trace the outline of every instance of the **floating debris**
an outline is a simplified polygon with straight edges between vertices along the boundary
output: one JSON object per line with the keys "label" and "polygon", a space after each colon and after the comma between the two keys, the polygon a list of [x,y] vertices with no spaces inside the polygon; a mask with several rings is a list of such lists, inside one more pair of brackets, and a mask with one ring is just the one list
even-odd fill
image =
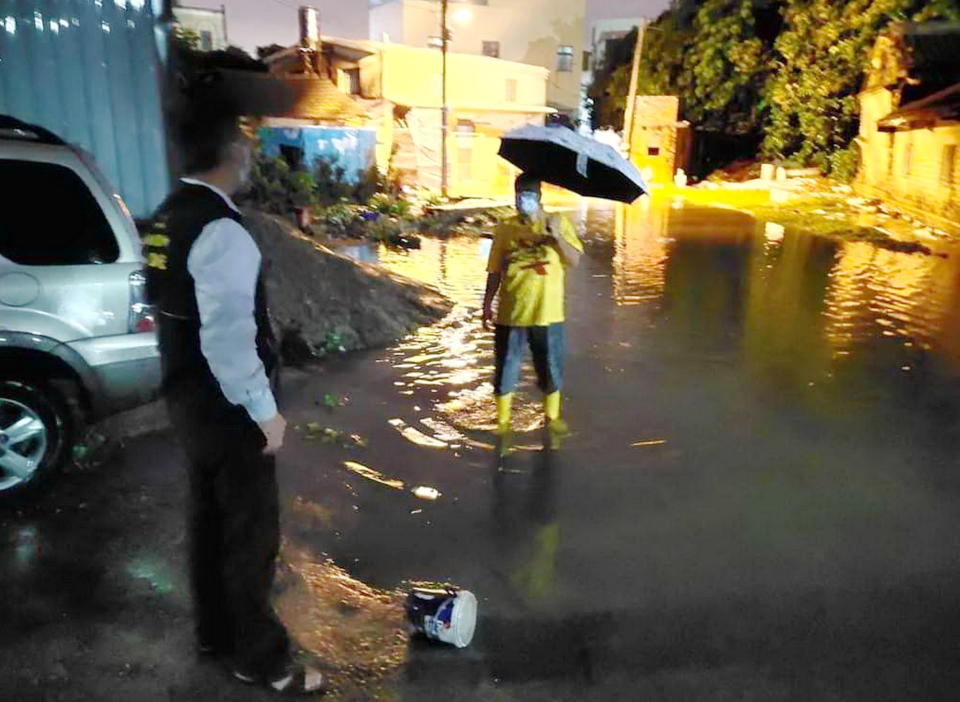
{"label": "floating debris", "polygon": [[431,448],[438,448],[443,449],[448,447],[447,443],[436,438],[427,435],[398,418],[389,419],[388,423],[400,432],[403,437],[415,444]]}
{"label": "floating debris", "polygon": [[324,443],[337,444],[347,448],[354,446],[365,447],[368,445],[368,440],[358,434],[347,434],[341,430],[330,427],[326,427],[319,423],[315,422],[310,422],[304,425],[305,435],[306,440],[319,440]]}
{"label": "floating debris", "polygon": [[398,479],[389,478],[380,472],[364,465],[353,461],[344,461],[343,465],[348,471],[373,482],[398,490],[403,490],[405,486],[404,482]]}
{"label": "floating debris", "polygon": [[413,495],[423,500],[434,501],[440,497],[442,493],[435,488],[427,486],[416,486],[410,491]]}
{"label": "floating debris", "polygon": [[659,446],[667,444],[667,440],[663,439],[659,439],[657,440],[648,440],[636,442],[630,445],[634,447],[640,448],[645,447]]}

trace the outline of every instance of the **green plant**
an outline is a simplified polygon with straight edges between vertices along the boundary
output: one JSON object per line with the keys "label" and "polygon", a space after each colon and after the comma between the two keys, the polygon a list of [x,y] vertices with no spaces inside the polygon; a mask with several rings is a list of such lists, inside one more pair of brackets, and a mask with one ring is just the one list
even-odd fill
{"label": "green plant", "polygon": [[382,216],[378,219],[370,223],[367,231],[368,237],[376,241],[387,243],[394,241],[405,234],[406,230],[402,222],[395,218]]}
{"label": "green plant", "polygon": [[260,153],[254,159],[251,170],[250,183],[248,190],[241,199],[259,209],[274,214],[286,214],[293,206],[290,200],[290,196],[292,172],[285,159],[268,157]]}
{"label": "green plant", "polygon": [[410,216],[412,211],[412,206],[410,202],[404,199],[386,193],[380,192],[373,195],[367,203],[367,205],[371,210],[388,217],[406,218]]}
{"label": "green plant", "polygon": [[313,206],[317,201],[317,196],[316,192],[317,188],[316,180],[310,172],[302,170],[296,170],[292,172],[289,182],[289,197],[291,202],[295,208],[307,208]]}
{"label": "green plant", "polygon": [[331,234],[342,236],[348,234],[357,222],[357,206],[346,200],[342,200],[322,210],[320,216]]}
{"label": "green plant", "polygon": [[835,178],[844,182],[851,182],[855,177],[859,166],[860,158],[859,147],[854,143],[847,148],[836,151],[829,156],[829,174]]}

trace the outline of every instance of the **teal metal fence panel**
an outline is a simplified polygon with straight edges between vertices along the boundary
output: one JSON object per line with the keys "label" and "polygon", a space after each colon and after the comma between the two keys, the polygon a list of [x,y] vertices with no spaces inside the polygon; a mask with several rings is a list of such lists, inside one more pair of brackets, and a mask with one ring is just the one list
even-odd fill
{"label": "teal metal fence panel", "polygon": [[161,59],[165,30],[157,21],[161,3],[157,0],[1,0],[0,5],[0,112],[44,127],[93,154],[102,171],[117,188],[135,217],[147,217],[167,194],[170,183],[161,101]]}

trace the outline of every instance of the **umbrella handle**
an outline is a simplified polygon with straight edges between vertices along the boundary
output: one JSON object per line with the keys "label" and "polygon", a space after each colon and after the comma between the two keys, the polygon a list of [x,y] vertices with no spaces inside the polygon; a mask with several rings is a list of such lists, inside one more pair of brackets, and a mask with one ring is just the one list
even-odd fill
{"label": "umbrella handle", "polygon": [[576,169],[579,175],[585,178],[587,177],[587,171],[589,159],[586,153],[580,152],[577,156],[576,165]]}

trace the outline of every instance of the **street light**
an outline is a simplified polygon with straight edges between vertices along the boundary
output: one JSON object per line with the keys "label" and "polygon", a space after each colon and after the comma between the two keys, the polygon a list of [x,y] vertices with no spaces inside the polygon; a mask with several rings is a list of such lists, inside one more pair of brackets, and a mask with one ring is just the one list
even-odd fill
{"label": "street light", "polygon": [[460,26],[465,26],[470,24],[473,18],[473,14],[470,8],[466,7],[461,7],[454,11],[453,18],[454,23]]}
{"label": "street light", "polygon": [[447,88],[447,55],[450,35],[447,21],[449,0],[442,0],[441,11],[441,41],[442,63],[442,111],[441,118],[442,122],[441,131],[441,193],[444,198],[448,197],[448,180],[447,143],[449,115]]}

